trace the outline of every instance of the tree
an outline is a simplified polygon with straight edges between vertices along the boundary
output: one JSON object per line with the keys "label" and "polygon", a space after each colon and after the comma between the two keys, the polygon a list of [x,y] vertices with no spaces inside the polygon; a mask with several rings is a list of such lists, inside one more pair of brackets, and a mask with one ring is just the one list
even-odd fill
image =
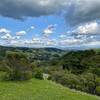
{"label": "tree", "polygon": [[31,68],[27,58],[25,54],[21,52],[13,52],[10,51],[6,52],[6,58],[8,71],[6,72],[8,72],[7,76],[9,80],[26,80],[32,78],[32,68]]}

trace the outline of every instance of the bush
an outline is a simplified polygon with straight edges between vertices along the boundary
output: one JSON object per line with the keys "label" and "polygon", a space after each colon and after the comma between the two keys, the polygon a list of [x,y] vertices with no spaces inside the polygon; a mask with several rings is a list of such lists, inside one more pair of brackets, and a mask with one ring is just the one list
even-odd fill
{"label": "bush", "polygon": [[34,77],[38,79],[43,79],[43,70],[39,68],[35,68],[37,69],[34,69],[33,74]]}
{"label": "bush", "polygon": [[79,83],[80,83],[78,76],[75,75],[70,73],[66,73],[63,78],[64,82],[65,80],[65,85],[69,87],[69,88],[73,88],[76,89],[77,88]]}
{"label": "bush", "polygon": [[55,71],[53,72],[52,72],[51,76],[51,80],[56,81],[56,82],[68,87],[72,89],[76,89],[79,90],[93,94],[95,94],[95,89],[97,84],[100,85],[99,79],[97,79],[96,75],[95,75],[91,73],[87,73],[80,75],[76,75],[69,72],[63,71]]}
{"label": "bush", "polygon": [[30,65],[33,72],[36,67],[35,62],[34,62],[30,63]]}
{"label": "bush", "polygon": [[65,74],[61,71],[52,71],[51,76],[51,80],[54,81],[59,82],[57,83],[62,83],[63,82],[62,78],[64,75]]}
{"label": "bush", "polygon": [[1,61],[0,62],[0,71],[6,72],[9,68],[7,67],[6,63],[7,62],[3,60]]}
{"label": "bush", "polygon": [[32,78],[32,72],[30,71],[26,71],[21,74],[23,74],[23,78],[24,80],[28,80]]}
{"label": "bush", "polygon": [[100,86],[97,86],[96,89],[96,94],[100,96]]}
{"label": "bush", "polygon": [[12,71],[14,72],[7,73],[6,78],[5,76],[6,80],[13,80],[11,81],[18,80],[28,80],[32,78],[32,72],[30,71],[24,71],[26,72],[22,71]]}
{"label": "bush", "polygon": [[100,68],[95,68],[93,71],[93,73],[97,75],[99,78],[100,76]]}
{"label": "bush", "polygon": [[83,91],[94,94],[95,92],[96,83],[95,85],[96,77],[94,74],[90,73],[86,73],[82,75],[81,76],[81,80],[83,88]]}
{"label": "bush", "polygon": [[78,76],[75,75],[67,72],[61,71],[54,71],[52,75],[51,74],[52,79],[51,77],[52,80],[62,84],[62,85],[66,86],[70,88],[78,88],[78,84],[80,83]]}
{"label": "bush", "polygon": [[96,78],[96,86],[100,86],[100,78]]}

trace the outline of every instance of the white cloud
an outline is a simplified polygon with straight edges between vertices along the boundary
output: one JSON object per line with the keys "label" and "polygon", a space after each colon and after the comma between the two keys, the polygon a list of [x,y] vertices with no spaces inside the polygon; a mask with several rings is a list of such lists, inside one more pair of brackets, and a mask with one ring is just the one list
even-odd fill
{"label": "white cloud", "polygon": [[43,46],[41,47],[46,46],[56,46],[57,44],[57,40],[56,39],[52,39],[41,37],[35,37],[31,40],[24,41],[27,43],[25,44],[31,44],[32,47],[32,45],[37,46]]}
{"label": "white cloud", "polygon": [[57,46],[58,42],[58,40],[56,39],[45,39],[44,42],[46,46]]}
{"label": "white cloud", "polygon": [[90,46],[100,45],[100,41],[93,41],[89,43],[86,44]]}
{"label": "white cloud", "polygon": [[31,26],[26,30],[28,34],[29,31],[30,32],[36,28],[33,24],[32,26]]}
{"label": "white cloud", "polygon": [[20,39],[22,37],[20,36],[15,36],[15,39]]}
{"label": "white cloud", "polygon": [[55,32],[53,31],[55,30],[57,25],[55,24],[53,25],[48,25],[48,26],[45,30],[44,28],[43,35],[47,37]]}
{"label": "white cloud", "polygon": [[35,29],[35,26],[31,26],[30,29]]}
{"label": "white cloud", "polygon": [[5,33],[10,33],[11,31],[5,28],[0,28],[0,33],[7,34]]}
{"label": "white cloud", "polygon": [[73,39],[68,39],[60,40],[59,44],[60,42],[60,45],[64,45],[67,46],[70,45],[68,46],[72,45],[76,45],[84,43],[83,42],[83,40],[77,39],[71,38]]}
{"label": "white cloud", "polygon": [[42,40],[41,39],[41,38],[36,37],[32,39],[32,43],[35,44],[43,44]]}
{"label": "white cloud", "polygon": [[88,23],[78,26],[74,31],[75,33],[82,34],[100,34],[100,24],[99,24],[96,22],[90,22],[92,23]]}
{"label": "white cloud", "polygon": [[45,29],[43,32],[45,37],[46,36],[47,36],[53,33],[53,31],[49,29]]}
{"label": "white cloud", "polygon": [[0,33],[4,33],[0,35],[0,38],[3,40],[9,40],[10,41],[16,39],[20,39],[20,36],[14,36],[10,35],[13,33],[11,31],[5,28],[1,28],[0,31]]}
{"label": "white cloud", "polygon": [[26,31],[18,31],[20,32],[16,32],[17,37],[18,36],[22,36],[26,35]]}
{"label": "white cloud", "polygon": [[10,35],[12,34],[6,33],[8,34],[6,34],[2,36],[1,35],[1,39],[6,40],[11,40],[16,38]]}
{"label": "white cloud", "polygon": [[14,40],[16,40],[20,39],[20,36],[12,36],[11,33],[6,32],[6,33],[1,36],[0,37],[1,39],[6,40],[10,40],[8,41]]}
{"label": "white cloud", "polygon": [[63,34],[58,37],[62,38],[66,38],[67,36]]}

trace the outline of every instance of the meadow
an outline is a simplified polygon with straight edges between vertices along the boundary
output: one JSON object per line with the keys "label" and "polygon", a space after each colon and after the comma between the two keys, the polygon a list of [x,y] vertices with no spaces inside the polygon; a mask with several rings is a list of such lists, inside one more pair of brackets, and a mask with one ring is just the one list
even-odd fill
{"label": "meadow", "polygon": [[46,80],[40,80],[33,78],[33,79],[26,81],[6,81],[0,80],[0,100],[100,100],[100,98],[99,97],[90,95],[85,93],[79,92],[74,91],[62,86],[62,85],[54,83],[54,82]]}

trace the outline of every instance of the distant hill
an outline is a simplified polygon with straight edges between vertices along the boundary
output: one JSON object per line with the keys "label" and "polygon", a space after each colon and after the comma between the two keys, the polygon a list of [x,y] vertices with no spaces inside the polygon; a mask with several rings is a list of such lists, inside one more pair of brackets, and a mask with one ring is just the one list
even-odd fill
{"label": "distant hill", "polygon": [[57,48],[52,48],[48,47],[47,49],[47,47],[43,48],[33,48],[21,47],[12,47],[0,46],[0,51],[11,50],[16,50],[29,51],[35,50],[38,51],[44,51],[42,50],[49,52],[62,52],[65,51]]}
{"label": "distant hill", "polygon": [[50,63],[51,61],[55,61],[55,60],[60,58],[60,56],[61,56],[67,52],[68,51],[60,50],[62,49],[52,48],[34,48],[20,47],[10,47],[0,46],[0,59],[4,59],[2,58],[6,59],[4,58],[6,54],[6,50],[7,51],[23,52],[28,55],[27,56],[30,60],[31,61],[33,62],[34,61],[41,63],[38,65],[44,65],[44,63],[46,67],[46,64]]}

